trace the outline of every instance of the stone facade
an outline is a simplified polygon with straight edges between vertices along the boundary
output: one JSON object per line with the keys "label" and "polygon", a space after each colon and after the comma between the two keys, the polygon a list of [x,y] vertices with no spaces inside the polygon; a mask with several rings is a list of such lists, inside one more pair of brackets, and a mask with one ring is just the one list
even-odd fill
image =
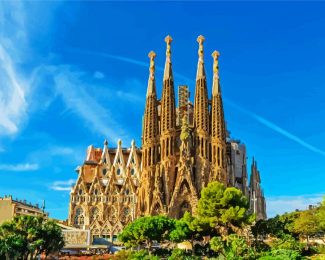
{"label": "stone facade", "polygon": [[107,140],[104,143],[104,149],[88,146],[85,163],[77,169],[78,175],[76,183],[72,189],[70,196],[69,218],[68,221],[69,225],[79,228],[87,229],[91,230],[92,238],[103,237],[113,241],[126,224],[135,219],[136,213],[136,195],[139,184],[141,160],[141,151],[136,147],[134,141],[129,149],[123,149],[119,139],[117,148],[108,148]]}
{"label": "stone facade", "polygon": [[[88,147],[87,157],[83,165],[78,168],[78,177],[76,185],[72,188],[69,216],[69,224],[78,227],[90,228],[93,236],[99,236],[113,239],[125,225],[138,216],[161,214],[179,218],[187,211],[194,213],[202,189],[211,181],[217,180],[228,186],[234,186],[240,188],[246,196],[252,194],[247,186],[246,149],[244,145],[227,139],[227,131],[225,122],[219,75],[219,54],[216,50],[212,53],[213,65],[212,96],[208,97],[208,87],[204,61],[203,36],[197,37],[198,47],[198,59],[194,101],[193,105],[188,99],[190,95],[188,87],[183,85],[179,87],[179,107],[176,108],[173,74],[171,56],[171,46],[172,39],[169,35],[165,38],[166,46],[166,58],[163,77],[161,99],[157,98],[155,72],[155,59],[156,55],[152,50],[148,55],[150,60],[149,73],[142,129],[142,148],[136,148],[133,141],[130,149],[122,149],[120,140],[116,149],[108,148],[106,141],[103,149]],[[256,191],[255,183],[251,188]]]}

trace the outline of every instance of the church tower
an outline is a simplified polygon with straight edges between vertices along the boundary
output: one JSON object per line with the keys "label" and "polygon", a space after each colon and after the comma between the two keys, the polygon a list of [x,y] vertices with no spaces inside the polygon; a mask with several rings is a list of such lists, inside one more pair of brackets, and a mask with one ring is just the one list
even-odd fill
{"label": "church tower", "polygon": [[256,220],[260,220],[261,219],[265,220],[267,218],[266,213],[266,204],[264,194],[261,185],[260,173],[257,167],[257,162],[253,159],[251,169],[249,192],[250,208],[251,212],[255,214],[256,216]]}
{"label": "church tower", "polygon": [[195,95],[194,106],[194,134],[196,150],[195,153],[195,168],[194,175],[196,182],[197,186],[197,190],[200,192],[203,187],[207,185],[209,174],[210,141],[209,130],[209,104],[207,86],[206,75],[204,66],[203,51],[203,43],[205,39],[201,34],[197,39],[197,41],[199,44],[198,56],[199,56],[197,68],[196,81]]}
{"label": "church tower", "polygon": [[162,178],[164,195],[165,205],[169,204],[177,173],[176,172],[176,137],[176,109],[175,105],[174,82],[171,59],[171,45],[172,39],[169,35],[165,38],[166,46],[166,58],[163,79],[163,86],[161,102],[160,138],[161,154],[161,162],[160,173]]}
{"label": "church tower", "polygon": [[225,124],[223,107],[220,84],[219,77],[219,71],[218,62],[219,52],[215,51],[211,54],[214,60],[213,67],[213,79],[212,96],[211,119],[211,136],[212,158],[212,165],[211,170],[210,181],[214,181],[217,180],[227,185],[227,175],[226,171],[227,167],[226,152],[226,129]]}
{"label": "church tower", "polygon": [[138,192],[138,199],[139,201],[137,210],[139,215],[148,214],[150,213],[150,207],[152,200],[152,192],[151,192],[154,188],[154,183],[156,172],[156,163],[158,162],[159,154],[159,137],[157,100],[155,80],[155,65],[154,60],[156,56],[155,52],[151,51],[148,55],[150,59],[149,77],[148,82],[147,92],[143,126],[142,147],[142,165],[141,184],[140,188]]}

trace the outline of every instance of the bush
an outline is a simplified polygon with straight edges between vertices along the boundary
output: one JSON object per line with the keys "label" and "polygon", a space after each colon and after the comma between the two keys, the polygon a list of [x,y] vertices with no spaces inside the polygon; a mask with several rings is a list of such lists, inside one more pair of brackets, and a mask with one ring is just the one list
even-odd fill
{"label": "bush", "polygon": [[259,260],[302,260],[303,258],[300,254],[300,253],[294,250],[280,249],[275,249],[277,250],[272,250],[272,251],[267,253],[266,255],[259,258]]}
{"label": "bush", "polygon": [[293,237],[290,235],[283,235],[282,237],[277,239],[272,243],[271,247],[276,250],[277,249],[291,250],[299,252],[301,254],[302,250],[303,252],[304,245],[298,241]]}
{"label": "bush", "polygon": [[200,260],[201,258],[197,256],[193,256],[192,257],[191,252],[187,252],[186,250],[179,249],[175,249],[172,251],[172,255],[167,259],[170,260]]}
{"label": "bush", "polygon": [[153,256],[149,255],[148,251],[146,250],[133,251],[129,250],[122,250],[117,253],[116,252],[115,259],[118,260],[154,260],[158,260],[161,259],[157,256]]}

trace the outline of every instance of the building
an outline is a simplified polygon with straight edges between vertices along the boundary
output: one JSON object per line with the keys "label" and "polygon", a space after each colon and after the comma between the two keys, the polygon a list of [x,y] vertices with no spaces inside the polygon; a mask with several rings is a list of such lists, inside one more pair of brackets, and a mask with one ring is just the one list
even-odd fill
{"label": "building", "polygon": [[123,227],[137,216],[162,214],[177,218],[181,217],[185,211],[195,212],[201,190],[211,181],[217,180],[228,186],[237,186],[248,196],[246,161],[246,149],[244,145],[236,141],[227,141],[227,132],[224,114],[219,75],[219,54],[216,50],[212,53],[213,63],[212,97],[208,97],[208,86],[204,61],[203,36],[197,37],[198,47],[198,57],[194,103],[189,102],[190,94],[187,86],[182,85],[178,87],[178,107],[176,107],[174,82],[171,53],[171,46],[172,38],[168,35],[165,39],[166,45],[166,58],[163,76],[162,89],[162,98],[157,98],[155,74],[155,59],[156,55],[152,50],[149,54],[149,74],[144,113],[142,124],[142,146],[138,149],[132,141],[131,148],[123,149],[119,140],[117,148],[108,148],[106,141],[103,149],[91,147],[88,148],[86,159],[82,166],[77,169],[78,175],[76,185],[72,188],[69,213],[69,224],[79,228],[90,229],[93,237],[98,236],[113,240]]}
{"label": "building", "polygon": [[251,212],[255,213],[256,217],[256,220],[265,219],[267,218],[266,211],[266,203],[263,190],[261,186],[261,182],[260,173],[257,167],[257,162],[253,159],[251,169],[249,192],[250,206]]}
{"label": "building", "polygon": [[16,199],[13,199],[11,195],[7,195],[9,196],[0,197],[0,226],[3,222],[12,220],[15,216],[25,216],[23,215],[35,216],[48,217],[48,213],[44,212],[44,205],[41,209],[38,204],[34,205],[33,205],[25,200],[24,201]]}
{"label": "building", "polygon": [[68,224],[77,228],[91,230],[92,240],[101,237],[111,241],[115,240],[118,234],[126,224],[135,219],[136,215],[136,193],[139,185],[141,162],[141,150],[135,147],[135,142],[132,142],[131,147],[127,149],[122,148],[122,142],[119,140],[116,148],[108,148],[108,142],[105,140],[103,149],[88,146],[85,160],[82,166],[77,168],[78,177],[76,183],[71,191]]}
{"label": "building", "polygon": [[229,153],[230,162],[229,181],[230,185],[235,187],[239,189],[248,197],[249,194],[248,189],[247,163],[246,162],[247,157],[246,152],[246,146],[238,140],[230,140],[227,142]]}

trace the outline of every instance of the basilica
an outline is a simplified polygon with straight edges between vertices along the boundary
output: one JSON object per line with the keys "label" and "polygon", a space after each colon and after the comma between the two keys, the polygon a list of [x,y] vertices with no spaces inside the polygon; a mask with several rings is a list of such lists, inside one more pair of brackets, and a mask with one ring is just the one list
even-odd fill
{"label": "basilica", "polygon": [[172,38],[168,35],[165,39],[166,45],[166,58],[163,77],[161,98],[157,97],[155,71],[155,59],[156,55],[152,50],[149,54],[149,74],[142,127],[142,145],[138,148],[133,140],[129,148],[122,147],[122,141],[118,140],[117,147],[113,148],[105,139],[103,148],[88,147],[85,160],[77,169],[78,176],[76,182],[71,191],[68,224],[78,228],[89,229],[93,238],[103,238],[114,242],[122,228],[139,216],[162,214],[179,219],[187,211],[194,213],[202,190],[210,181],[221,181],[224,185],[238,187],[249,199],[251,212],[255,213],[258,219],[266,219],[266,205],[261,183],[260,173],[257,167],[257,161],[253,159],[249,186],[248,181],[246,147],[242,142],[231,138],[226,128],[219,75],[219,51],[212,52],[213,66],[212,94],[209,98],[203,47],[205,38],[201,36],[197,37],[198,47],[198,58],[194,102],[189,101],[189,87],[185,85],[178,86],[178,104],[176,104],[171,49]]}

